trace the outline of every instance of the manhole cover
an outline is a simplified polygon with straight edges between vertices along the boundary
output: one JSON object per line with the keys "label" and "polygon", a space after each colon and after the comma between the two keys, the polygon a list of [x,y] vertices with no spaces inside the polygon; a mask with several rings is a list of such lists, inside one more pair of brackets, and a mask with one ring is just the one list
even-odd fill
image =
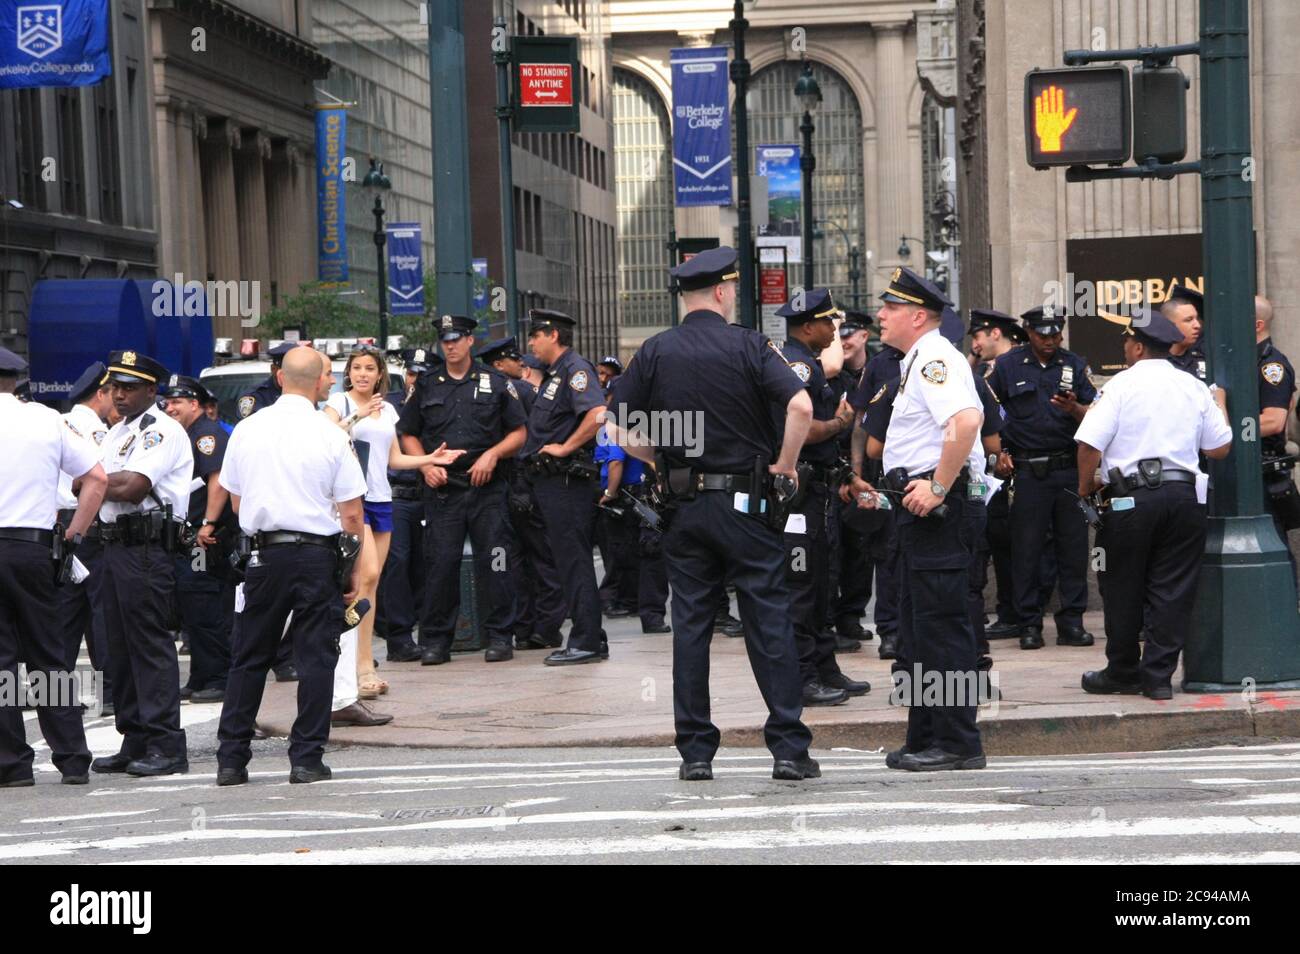
{"label": "manhole cover", "polygon": [[1184,802],[1205,801],[1229,797],[1236,794],[1229,790],[1205,788],[1104,788],[1099,787],[1044,790],[1001,795],[1000,802],[1050,807],[1088,807],[1136,802]]}

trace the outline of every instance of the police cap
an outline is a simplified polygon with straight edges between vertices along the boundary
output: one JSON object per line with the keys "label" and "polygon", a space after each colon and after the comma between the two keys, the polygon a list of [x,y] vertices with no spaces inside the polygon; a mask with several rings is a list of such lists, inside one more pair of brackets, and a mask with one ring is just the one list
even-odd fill
{"label": "police cap", "polygon": [[437,355],[423,348],[404,349],[400,355],[406,370],[410,372],[421,373],[428,370],[439,359]]}
{"label": "police cap", "polygon": [[855,310],[845,310],[844,319],[839,328],[839,334],[841,338],[847,337],[858,331],[869,330],[873,324],[870,316],[863,312]]}
{"label": "police cap", "polygon": [[1203,306],[1204,302],[1203,294],[1188,286],[1181,283],[1175,283],[1170,289],[1167,300],[1173,302],[1185,302],[1194,306],[1198,315],[1202,317],[1204,312]]}
{"label": "police cap", "polygon": [[545,330],[557,329],[561,327],[572,327],[576,325],[576,319],[562,312],[541,308],[532,308],[527,312],[530,324],[530,334]]}
{"label": "police cap", "polygon": [[520,360],[521,354],[515,337],[511,336],[496,342],[487,342],[478,352],[479,359],[487,364],[499,359],[509,359]]}
{"label": "police cap", "polygon": [[1041,335],[1052,335],[1060,332],[1064,327],[1067,317],[1066,311],[1062,306],[1053,304],[1046,304],[1041,306],[1036,306],[1022,313],[1021,317],[1025,328]]}
{"label": "police cap", "polygon": [[894,269],[888,286],[879,296],[883,301],[916,305],[941,314],[945,307],[951,307],[952,303],[936,285],[906,267],[899,266]]}
{"label": "police cap", "polygon": [[275,364],[280,364],[287,353],[300,345],[300,342],[288,341],[284,341],[268,350],[267,354]]}
{"label": "police cap", "polygon": [[183,375],[172,375],[168,380],[166,387],[166,396],[170,398],[190,398],[198,401],[201,405],[209,403],[212,399],[212,395],[197,378]]}
{"label": "police cap", "polygon": [[146,355],[130,350],[110,352],[107,364],[108,380],[128,384],[137,384],[141,383],[159,385],[163,384],[169,376],[169,372],[161,363]]}
{"label": "police cap", "polygon": [[973,335],[977,332],[982,331],[1000,330],[1004,336],[1018,342],[1023,342],[1025,338],[1023,329],[1014,317],[996,310],[988,309],[970,309],[970,317],[969,334]]}
{"label": "police cap", "polygon": [[1158,310],[1143,306],[1135,311],[1124,334],[1134,337],[1145,344],[1152,344],[1161,349],[1166,350],[1184,341],[1184,336],[1181,330]]}
{"label": "police cap", "polygon": [[84,371],[71,387],[68,397],[71,404],[78,404],[106,382],[106,366],[101,362],[94,362]]}
{"label": "police cap", "polygon": [[798,293],[776,311],[777,316],[785,318],[789,327],[820,319],[831,320],[838,315],[838,310],[829,291],[824,288],[813,288],[802,293]]}
{"label": "police cap", "polygon": [[435,320],[434,324],[439,340],[446,342],[455,341],[467,335],[472,335],[477,326],[477,321],[469,317],[457,315],[444,314]]}
{"label": "police cap", "polygon": [[690,291],[708,288],[726,281],[739,278],[736,250],[726,245],[696,253],[688,260],[672,269],[671,274],[676,280],[681,291]]}
{"label": "police cap", "polygon": [[25,359],[10,350],[0,347],[0,376],[9,376],[16,377],[26,370],[28,365]]}

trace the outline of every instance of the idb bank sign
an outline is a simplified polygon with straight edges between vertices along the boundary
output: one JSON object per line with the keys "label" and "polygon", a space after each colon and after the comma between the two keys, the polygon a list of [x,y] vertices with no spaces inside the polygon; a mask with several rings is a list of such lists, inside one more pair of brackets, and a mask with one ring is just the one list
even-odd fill
{"label": "idb bank sign", "polygon": [[730,205],[731,201],[731,137],[728,98],[728,56],[726,47],[678,48],[671,51],[673,111],[673,154],[676,206]]}
{"label": "idb bank sign", "polygon": [[92,85],[110,74],[108,4],[105,0],[63,0],[59,2],[32,3],[19,0],[0,0],[0,88]]}

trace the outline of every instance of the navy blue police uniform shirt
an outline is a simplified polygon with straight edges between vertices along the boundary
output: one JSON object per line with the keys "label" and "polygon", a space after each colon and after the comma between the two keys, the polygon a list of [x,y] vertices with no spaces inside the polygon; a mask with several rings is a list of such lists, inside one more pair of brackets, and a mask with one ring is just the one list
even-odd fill
{"label": "navy blue police uniform shirt", "polygon": [[1208,371],[1207,360],[1202,348],[1198,345],[1189,349],[1181,355],[1170,354],[1166,359],[1176,367],[1192,375],[1202,382],[1208,382]]}
{"label": "navy blue police uniform shirt", "polygon": [[463,449],[467,452],[448,468],[449,473],[463,473],[471,467],[482,453],[498,443],[511,431],[527,423],[523,408],[512,382],[502,374],[476,361],[472,363],[464,378],[458,380],[449,374],[443,365],[422,373],[417,381],[415,391],[403,406],[397,426],[398,434],[417,436],[427,454],[445,442],[450,449]]}
{"label": "navy blue police uniform shirt", "polygon": [[604,406],[605,400],[595,368],[573,349],[569,347],[547,370],[543,383],[534,399],[532,409],[527,418],[528,434],[522,457],[535,454],[548,444],[565,442],[577,429],[583,418],[591,409]]}
{"label": "navy blue police uniform shirt", "polygon": [[866,364],[856,389],[849,394],[850,403],[858,412],[863,412],[884,385],[901,378],[901,363],[904,353],[886,344],[877,354],[872,356]]}
{"label": "navy blue police uniform shirt", "polygon": [[[205,415],[201,415],[186,431],[192,446],[193,464],[193,477],[201,479],[204,483],[190,493],[188,520],[196,526],[204,519],[207,505],[208,492],[207,481],[210,474],[220,472],[223,463],[229,436],[219,423],[210,419]],[[232,506],[228,503],[225,510],[230,511]],[[223,511],[223,519],[227,514]]]}
{"label": "navy blue police uniform shirt", "polygon": [[[790,367],[804,384],[813,404],[813,420],[825,421],[833,419],[838,400],[833,389],[828,382],[819,361],[810,348],[796,338],[788,338],[783,350]],[[835,439],[812,444],[805,443],[799,454],[799,461],[817,466],[834,466],[838,461],[838,447]],[[777,408],[778,435],[783,435],[785,408],[783,404]]]}
{"label": "navy blue police uniform shirt", "polygon": [[646,340],[615,384],[613,407],[620,413],[676,411],[684,415],[699,413],[702,417],[698,456],[686,456],[686,447],[679,443],[660,445],[671,467],[690,467],[700,472],[745,475],[752,473],[756,456],[771,465],[778,454],[778,435],[771,404],[785,409],[792,397],[805,387],[777,346],[759,332],[727,323],[723,316],[707,309],[687,313],[681,324]]}
{"label": "navy blue police uniform shirt", "polygon": [[237,411],[239,419],[244,419],[276,402],[280,398],[282,392],[275,382],[273,373],[252,391],[240,397],[237,403]]}
{"label": "navy blue police uniform shirt", "polygon": [[[870,401],[864,419],[864,427],[869,437],[884,442],[892,414],[893,403],[900,379],[895,379],[880,388]],[[981,438],[1000,433],[1005,427],[1005,414],[996,396],[986,381],[977,371],[973,371],[976,391],[981,403],[984,416],[980,432]]]}
{"label": "navy blue police uniform shirt", "polygon": [[[1291,396],[1296,391],[1296,378],[1294,370],[1287,357],[1273,345],[1269,337],[1257,344],[1257,355],[1260,378],[1259,383],[1260,408],[1289,408]],[[1282,433],[1263,438],[1261,442],[1261,450],[1267,458],[1286,456],[1285,427]]]}
{"label": "navy blue police uniform shirt", "polygon": [[1086,362],[1082,357],[1064,349],[1058,350],[1044,367],[1033,354],[1029,343],[1012,349],[997,359],[987,381],[1005,410],[1004,443],[1019,453],[1045,451],[1075,451],[1074,437],[1078,424],[1069,414],[1053,406],[1051,402],[1064,378],[1080,404],[1091,404],[1097,394],[1090,378]]}
{"label": "navy blue police uniform shirt", "polygon": [[[422,485],[424,481],[421,473],[417,470],[396,470],[388,469],[387,474],[390,484],[411,487],[417,487]],[[385,400],[400,414],[407,399],[406,391],[397,390],[388,392],[385,396]]]}
{"label": "navy blue police uniform shirt", "polygon": [[520,400],[526,416],[530,417],[536,399],[537,389],[528,381],[521,379],[514,379],[513,383]]}
{"label": "navy blue police uniform shirt", "polygon": [[[834,404],[837,409],[841,398],[849,398],[856,391],[865,375],[866,364],[855,371],[845,366],[835,378],[828,380],[834,396]],[[846,458],[850,455],[852,435],[852,428],[848,428],[839,435],[835,442],[841,455]]]}

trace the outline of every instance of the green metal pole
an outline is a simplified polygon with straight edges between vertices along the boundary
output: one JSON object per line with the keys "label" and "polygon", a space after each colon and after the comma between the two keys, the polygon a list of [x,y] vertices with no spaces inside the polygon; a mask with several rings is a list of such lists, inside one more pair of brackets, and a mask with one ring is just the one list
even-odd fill
{"label": "green metal pole", "polygon": [[[512,146],[511,137],[511,107],[508,70],[511,60],[509,47],[494,52],[497,80],[497,103],[496,112],[499,122],[499,166],[504,278],[507,302],[507,332],[509,336],[519,336],[519,319],[516,282],[515,215],[513,200]],[[503,15],[494,18],[494,32],[499,29],[504,37],[507,25]]]}
{"label": "green metal pole", "polygon": [[738,323],[747,328],[758,328],[755,304],[755,270],[751,212],[749,138],[746,96],[751,67],[745,56],[745,32],[749,25],[744,15],[744,0],[735,0],[733,18],[730,24],[733,37],[734,57],[730,67],[730,77],[735,87],[735,101],[734,116],[736,139],[735,165],[737,177],[737,246],[739,270]]}
{"label": "green metal pole", "polygon": [[1200,0],[1200,18],[1203,264],[1209,356],[1216,383],[1225,388],[1233,439],[1232,452],[1225,461],[1211,463],[1213,506],[1192,631],[1187,642],[1184,662],[1185,690],[1220,692],[1247,688],[1300,689],[1300,628],[1295,581],[1285,550],[1264,507],[1259,436],[1259,408],[1253,296],[1255,288],[1251,180],[1246,171],[1251,154],[1248,45],[1248,4],[1238,0]]}
{"label": "green metal pole", "polygon": [[468,159],[468,143],[463,16],[461,0],[427,4],[429,23],[428,39],[435,218],[435,243],[438,313],[472,315],[473,279],[471,259]]}

